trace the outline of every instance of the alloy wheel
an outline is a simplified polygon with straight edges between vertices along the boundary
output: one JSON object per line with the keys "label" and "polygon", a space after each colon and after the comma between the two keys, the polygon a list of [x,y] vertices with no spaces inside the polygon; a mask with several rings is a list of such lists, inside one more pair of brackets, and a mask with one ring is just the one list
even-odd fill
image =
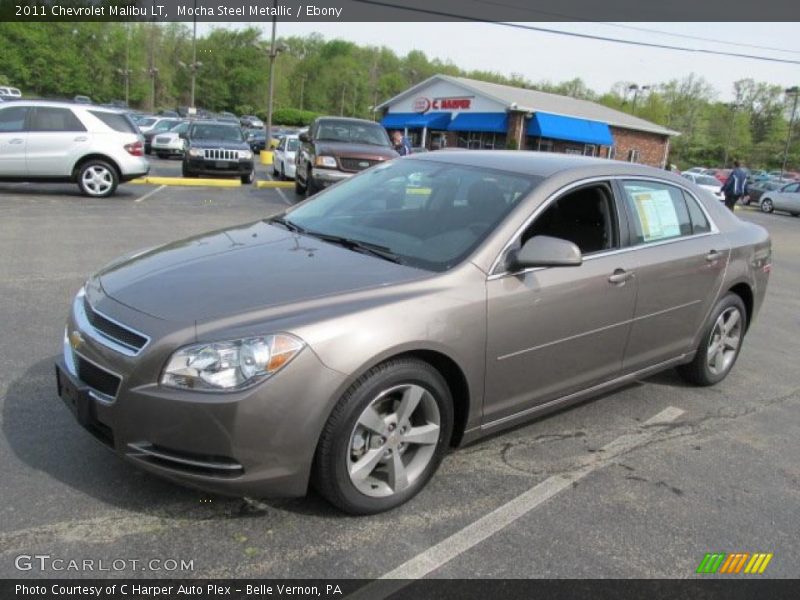
{"label": "alloy wheel", "polygon": [[729,307],[719,315],[715,323],[710,336],[707,351],[707,365],[710,372],[715,376],[726,372],[732,365],[738,351],[742,336],[742,315],[737,307]]}
{"label": "alloy wheel", "polygon": [[760,207],[763,212],[768,213],[772,212],[774,208],[773,205],[772,201],[769,199],[765,199],[761,202]]}
{"label": "alloy wheel", "polygon": [[428,390],[417,384],[404,384],[389,388],[380,393],[361,413],[351,434],[347,452],[347,467],[351,483],[364,495],[375,498],[391,496],[408,488],[421,476],[435,454],[441,430],[441,416],[436,400]]}
{"label": "alloy wheel", "polygon": [[94,165],[84,170],[81,180],[84,188],[90,195],[97,196],[101,196],[109,191],[113,187],[114,181],[112,173],[106,167],[99,165]]}

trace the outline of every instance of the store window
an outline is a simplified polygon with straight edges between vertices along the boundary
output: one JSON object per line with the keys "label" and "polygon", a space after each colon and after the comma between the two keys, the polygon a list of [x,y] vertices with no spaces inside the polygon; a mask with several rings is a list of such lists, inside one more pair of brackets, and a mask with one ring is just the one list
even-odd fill
{"label": "store window", "polygon": [[506,149],[506,133],[478,132],[461,132],[457,140],[457,146],[461,148],[474,149]]}
{"label": "store window", "polygon": [[585,156],[589,156],[594,157],[597,155],[597,146],[593,144],[585,144],[583,153]]}
{"label": "store window", "polygon": [[611,160],[615,159],[616,157],[616,146],[611,145],[608,149],[607,158]]}

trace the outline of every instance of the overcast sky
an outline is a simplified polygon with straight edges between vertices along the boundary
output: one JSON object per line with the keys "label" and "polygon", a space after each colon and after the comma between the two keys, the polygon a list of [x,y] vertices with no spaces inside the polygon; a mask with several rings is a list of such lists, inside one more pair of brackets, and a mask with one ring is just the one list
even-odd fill
{"label": "overcast sky", "polygon": [[[624,80],[646,85],[683,77],[692,72],[702,76],[717,90],[719,100],[732,100],[732,83],[738,79],[749,77],[787,87],[800,84],[800,64],[787,64],[632,46],[517,29],[486,23],[310,23],[278,22],[278,35],[304,35],[317,31],[327,39],[341,38],[361,44],[386,45],[403,55],[412,50],[421,50],[431,58],[449,59],[463,69],[493,70],[504,74],[519,73],[535,82],[546,80],[557,82],[580,77],[595,91],[605,92],[617,81]],[[797,23],[635,23],[613,24],[563,23],[530,24],[543,27],[668,45],[708,49],[800,61],[800,40]],[[677,36],[710,38],[730,43],[711,43]],[[630,29],[632,27],[662,31],[678,35],[666,35]],[[755,48],[748,45],[784,49],[788,52]],[[245,24],[218,24],[214,27],[241,27]],[[264,36],[268,37],[270,24],[263,22]],[[213,25],[203,24],[204,31]]]}

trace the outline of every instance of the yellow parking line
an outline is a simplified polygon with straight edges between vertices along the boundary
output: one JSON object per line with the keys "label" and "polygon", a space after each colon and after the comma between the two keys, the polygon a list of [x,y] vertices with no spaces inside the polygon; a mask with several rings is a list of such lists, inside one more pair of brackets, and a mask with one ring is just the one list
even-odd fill
{"label": "yellow parking line", "polygon": [[215,187],[239,187],[242,185],[240,180],[236,179],[221,179],[199,178],[165,177],[147,176],[130,181],[129,183],[136,184],[149,184],[171,186]]}
{"label": "yellow parking line", "polygon": [[263,188],[292,188],[295,186],[294,182],[290,181],[264,180],[260,180],[256,182],[256,187],[260,189]]}

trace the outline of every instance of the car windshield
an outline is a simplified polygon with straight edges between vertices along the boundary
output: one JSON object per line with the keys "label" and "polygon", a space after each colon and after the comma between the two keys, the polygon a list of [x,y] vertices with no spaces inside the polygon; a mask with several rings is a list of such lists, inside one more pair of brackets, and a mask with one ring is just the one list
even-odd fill
{"label": "car windshield", "polygon": [[227,141],[243,141],[242,130],[238,127],[219,124],[196,124],[191,135],[192,139],[220,140]]}
{"label": "car windshield", "polygon": [[137,122],[139,126],[146,127],[153,125],[156,121],[156,119],[154,118],[140,118]]}
{"label": "car windshield", "polygon": [[179,134],[184,133],[188,130],[189,124],[184,122],[175,125],[169,130],[172,132],[177,133]]}
{"label": "car windshield", "polygon": [[383,146],[389,146],[390,142],[386,131],[380,126],[376,124],[362,123],[354,123],[338,121],[320,121],[316,137],[318,141],[325,141],[355,143]]}
{"label": "car windshield", "polygon": [[156,131],[167,131],[171,129],[176,125],[179,124],[179,121],[173,120],[163,120],[158,122],[154,129]]}
{"label": "car windshield", "polygon": [[365,246],[372,250],[377,249],[396,262],[432,271],[445,271],[462,261],[492,232],[499,223],[542,178],[475,167],[420,160],[403,159],[378,166],[324,192],[287,213],[281,224],[309,235],[336,240],[346,246]]}
{"label": "car windshield", "polygon": [[700,175],[695,177],[695,182],[699,185],[704,185],[720,187],[720,182],[716,178],[709,176],[704,175]]}
{"label": "car windshield", "polygon": [[298,148],[299,143],[298,139],[288,139],[287,142],[286,150],[289,152],[296,152]]}

